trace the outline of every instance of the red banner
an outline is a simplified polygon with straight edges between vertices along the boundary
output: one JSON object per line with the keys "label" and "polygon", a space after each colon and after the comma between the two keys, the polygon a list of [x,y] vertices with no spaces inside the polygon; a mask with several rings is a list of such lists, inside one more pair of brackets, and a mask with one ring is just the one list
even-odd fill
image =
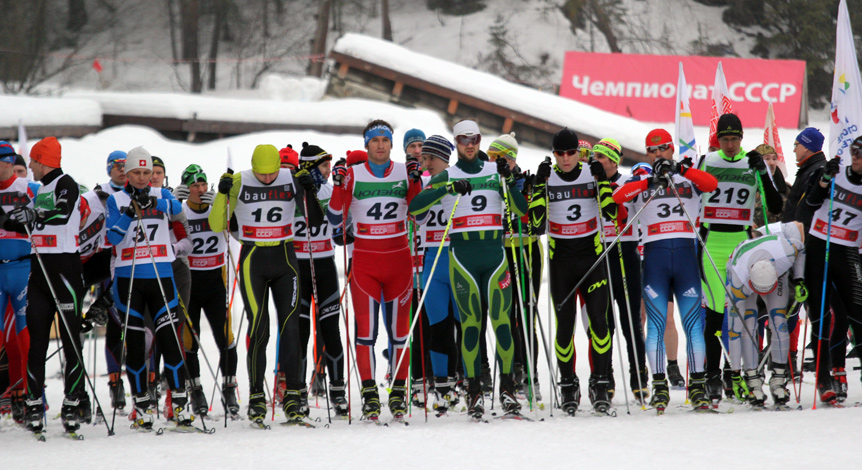
{"label": "red banner", "polygon": [[679,61],[683,62],[689,93],[694,125],[705,126],[709,124],[712,92],[717,64],[721,62],[727,82],[730,99],[745,128],[759,129],[766,113],[769,102],[773,102],[776,120],[784,126],[796,127],[800,117],[805,69],[805,61],[725,58],[690,56],[661,56],[651,55],[566,52],[559,95],[617,114],[648,122],[673,122]]}

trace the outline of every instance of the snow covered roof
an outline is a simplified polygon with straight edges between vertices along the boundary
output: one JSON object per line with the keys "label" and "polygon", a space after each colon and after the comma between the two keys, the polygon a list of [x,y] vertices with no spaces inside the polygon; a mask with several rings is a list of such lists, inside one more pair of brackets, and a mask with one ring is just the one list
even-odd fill
{"label": "snow covered roof", "polygon": [[43,98],[23,96],[0,95],[0,127],[17,127],[20,120],[26,126],[90,126],[101,127],[102,121],[102,113],[99,104],[92,100],[84,99],[54,98]]}
{"label": "snow covered roof", "polygon": [[607,112],[581,103],[510,82],[496,76],[410,50],[397,44],[371,37],[357,34],[346,34],[335,43],[333,51],[350,56],[462,93],[565,127],[571,128],[600,138],[613,137],[625,147],[641,150],[646,134],[656,125],[643,123]]}

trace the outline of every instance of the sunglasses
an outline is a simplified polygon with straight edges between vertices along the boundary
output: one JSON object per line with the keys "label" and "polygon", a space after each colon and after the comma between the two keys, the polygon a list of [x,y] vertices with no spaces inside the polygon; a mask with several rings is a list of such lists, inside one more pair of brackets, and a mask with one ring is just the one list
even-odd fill
{"label": "sunglasses", "polygon": [[569,149],[567,150],[555,150],[554,149],[553,154],[558,157],[569,156],[573,156],[579,153],[579,149]]}
{"label": "sunglasses", "polygon": [[671,147],[670,146],[669,144],[660,144],[662,145],[652,146],[648,146],[646,149],[648,154],[649,153],[662,152],[667,150]]}
{"label": "sunglasses", "polygon": [[851,154],[852,156],[862,158],[862,146],[851,146]]}
{"label": "sunglasses", "polygon": [[455,138],[457,144],[463,145],[469,145],[474,144],[478,145],[481,139],[481,135],[477,134],[471,135],[460,135]]}

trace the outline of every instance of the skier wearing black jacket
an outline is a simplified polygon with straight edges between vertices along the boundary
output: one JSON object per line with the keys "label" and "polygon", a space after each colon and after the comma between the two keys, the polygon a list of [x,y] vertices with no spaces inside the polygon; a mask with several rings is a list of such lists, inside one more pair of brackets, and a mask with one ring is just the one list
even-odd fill
{"label": "skier wearing black jacket", "polygon": [[800,132],[794,143],[794,152],[796,156],[797,171],[795,179],[787,196],[783,211],[782,222],[787,223],[794,221],[802,222],[805,227],[806,233],[809,229],[813,212],[805,203],[806,194],[817,181],[813,176],[826,164],[826,158],[822,151],[824,136],[816,129],[809,127]]}

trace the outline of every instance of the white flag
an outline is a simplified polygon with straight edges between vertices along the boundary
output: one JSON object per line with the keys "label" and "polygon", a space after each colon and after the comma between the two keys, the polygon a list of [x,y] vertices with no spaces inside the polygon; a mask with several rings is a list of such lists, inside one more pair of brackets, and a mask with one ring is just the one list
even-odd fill
{"label": "white flag", "polygon": [[680,160],[686,157],[690,157],[695,161],[698,157],[696,146],[694,128],[689,100],[689,92],[686,81],[683,68],[683,63],[680,61],[676,101],[675,132],[678,155]]}
{"label": "white flag", "polygon": [[774,148],[776,152],[778,161],[778,166],[785,178],[787,177],[787,171],[783,152],[775,119],[773,107],[773,103],[770,101],[768,106],[764,134],[764,143]]}
{"label": "white flag", "polygon": [[729,96],[727,84],[723,70],[722,64],[720,61],[717,66],[714,86],[712,96],[712,104],[710,122],[710,142],[712,142],[716,133],[717,123],[720,116],[724,114],[733,113],[733,108]]}
{"label": "white flag", "polygon": [[835,67],[833,79],[833,86],[831,102],[831,118],[829,136],[829,154],[827,158],[838,156],[842,158],[843,164],[849,165],[851,157],[848,149],[853,140],[862,133],[862,86],[848,10],[845,0],[841,0],[839,7],[837,26]]}
{"label": "white flag", "polygon": [[18,153],[28,160],[29,155],[28,140],[26,130],[23,124],[23,121],[19,119],[18,133],[19,141],[19,146]]}

